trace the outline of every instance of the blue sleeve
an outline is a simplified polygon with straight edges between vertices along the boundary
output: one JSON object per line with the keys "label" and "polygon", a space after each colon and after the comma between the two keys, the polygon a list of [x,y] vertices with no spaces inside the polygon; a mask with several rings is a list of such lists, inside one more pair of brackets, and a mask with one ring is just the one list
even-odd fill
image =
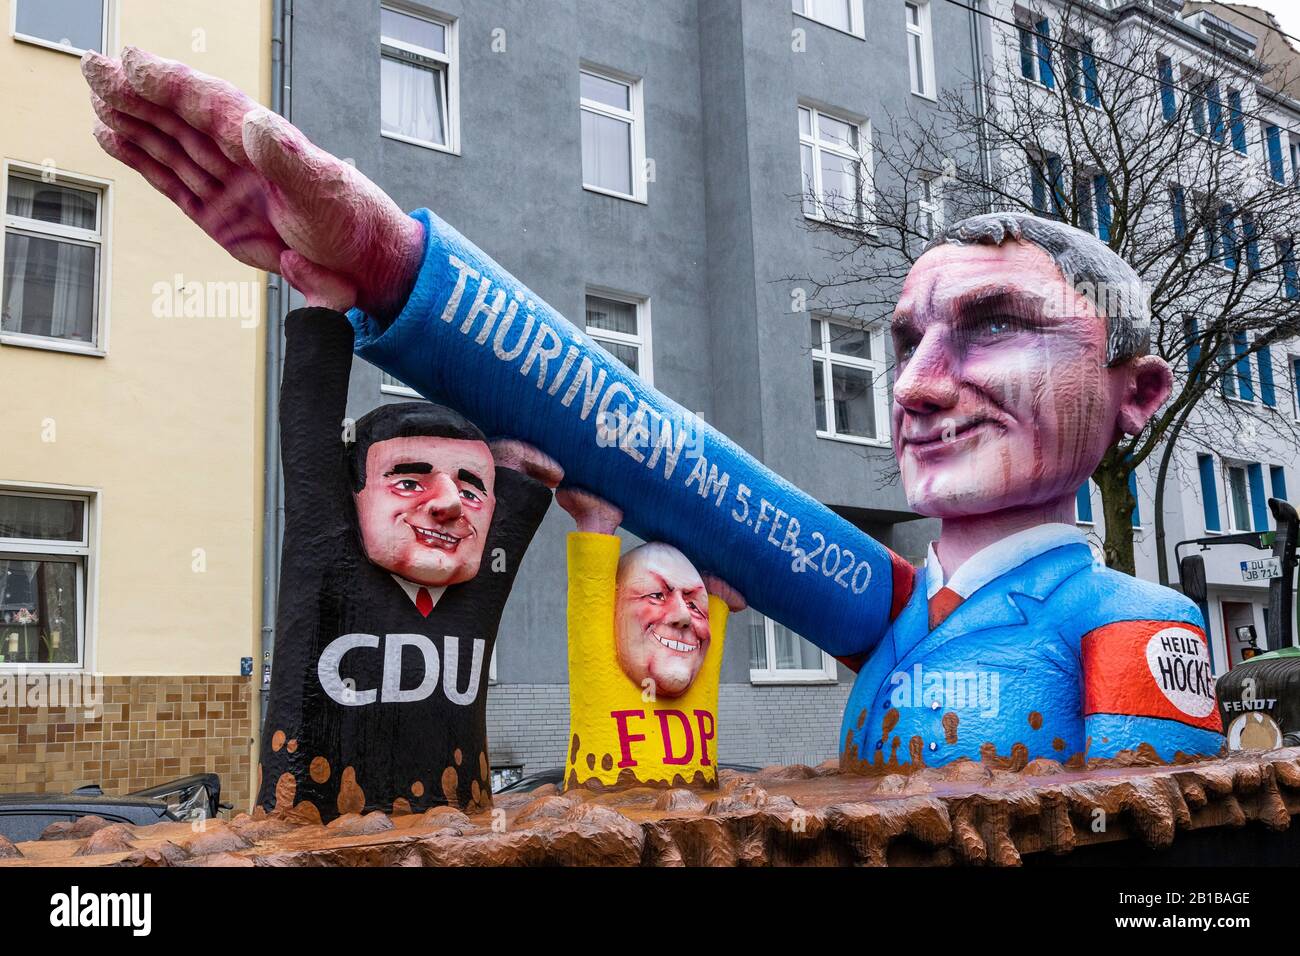
{"label": "blue sleeve", "polygon": [[752,606],[837,656],[863,653],[876,645],[887,626],[893,588],[890,552],[869,536],[774,473],[698,417],[641,380],[450,226],[425,209],[412,215],[426,227],[426,249],[420,273],[404,309],[388,327],[354,309],[355,352],[432,400],[460,411],[492,436],[511,436],[533,444],[559,461],[570,484],[586,488],[623,509],[626,528],[646,540],[667,541],[682,550],[702,572],[713,572],[741,591]]}

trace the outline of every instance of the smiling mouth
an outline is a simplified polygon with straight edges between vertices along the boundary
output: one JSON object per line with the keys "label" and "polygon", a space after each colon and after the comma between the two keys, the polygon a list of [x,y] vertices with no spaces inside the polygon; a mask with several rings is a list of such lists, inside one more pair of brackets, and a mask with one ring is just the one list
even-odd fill
{"label": "smiling mouth", "polygon": [[919,453],[935,452],[956,444],[962,440],[980,433],[997,424],[991,419],[985,418],[969,419],[951,431],[947,426],[914,436],[903,436],[903,445]]}
{"label": "smiling mouth", "polygon": [[647,633],[662,645],[674,651],[681,653],[692,653],[697,651],[701,648],[699,644],[690,644],[670,638],[666,638],[657,633],[654,629],[649,629]]}
{"label": "smiling mouth", "polygon": [[454,551],[463,538],[444,532],[433,529],[412,525],[408,522],[404,522],[411,529],[418,543],[430,548],[448,551]]}

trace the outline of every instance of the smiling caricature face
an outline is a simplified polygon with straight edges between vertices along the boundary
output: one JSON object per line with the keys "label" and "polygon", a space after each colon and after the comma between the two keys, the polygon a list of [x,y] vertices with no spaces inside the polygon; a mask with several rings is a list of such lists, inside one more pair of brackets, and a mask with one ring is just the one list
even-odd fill
{"label": "smiling caricature face", "polygon": [[372,444],[367,451],[365,487],[353,496],[367,558],[377,565],[409,581],[428,586],[452,585],[470,580],[477,574],[495,505],[494,489],[495,467],[489,447],[481,441],[421,436],[394,438]]}
{"label": "smiling caricature face", "polygon": [[647,677],[653,680],[656,695],[670,698],[680,696],[690,687],[700,670],[711,642],[708,612],[708,596],[700,575],[684,554],[663,543],[651,543],[627,553],[620,563],[615,615],[617,656],[622,670],[640,688]]}
{"label": "smiling caricature face", "polygon": [[896,309],[892,328],[897,364],[893,409],[893,441],[908,501],[921,514],[942,519],[992,513],[1010,507],[1041,505],[1075,492],[1118,436],[1119,423],[1164,398],[1148,392],[1166,381],[1159,360],[1145,357],[1115,368],[1107,368],[1107,324],[1089,300],[1072,289],[1051,257],[1035,245],[1009,240],[1001,245],[941,245],[925,253],[910,270]]}

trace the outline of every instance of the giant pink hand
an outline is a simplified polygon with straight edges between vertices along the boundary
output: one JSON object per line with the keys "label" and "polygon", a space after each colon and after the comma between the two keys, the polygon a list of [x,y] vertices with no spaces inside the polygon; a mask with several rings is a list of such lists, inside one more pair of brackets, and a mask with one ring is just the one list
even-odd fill
{"label": "giant pink hand", "polygon": [[382,190],[352,166],[318,148],[282,117],[261,107],[225,81],[128,46],[118,61],[89,51],[82,59],[82,70],[92,90],[92,104],[99,119],[93,133],[106,152],[137,171],[240,262],[285,276],[312,303],[342,310],[355,305],[380,318],[392,318],[402,306],[414,282],[422,257],[423,231]]}

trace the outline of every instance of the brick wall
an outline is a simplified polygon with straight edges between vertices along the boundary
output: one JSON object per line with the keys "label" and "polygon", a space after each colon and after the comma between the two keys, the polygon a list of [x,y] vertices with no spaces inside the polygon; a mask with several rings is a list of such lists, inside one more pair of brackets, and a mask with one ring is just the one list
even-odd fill
{"label": "brick wall", "polygon": [[84,706],[0,706],[0,792],[61,792],[97,782],[109,793],[125,793],[198,772],[216,772],[221,776],[223,800],[242,809],[247,802],[250,782],[250,739],[253,733],[251,679],[233,676],[103,676],[101,714],[87,718]]}
{"label": "brick wall", "polygon": [[[720,762],[764,766],[772,764],[803,763],[813,765],[838,754],[837,740],[843,710],[851,685],[760,685],[725,683],[720,685],[718,747]],[[494,767],[522,765],[526,774],[563,767],[568,739],[569,688],[567,684],[511,684],[492,685],[488,694],[488,736],[490,761]]]}

